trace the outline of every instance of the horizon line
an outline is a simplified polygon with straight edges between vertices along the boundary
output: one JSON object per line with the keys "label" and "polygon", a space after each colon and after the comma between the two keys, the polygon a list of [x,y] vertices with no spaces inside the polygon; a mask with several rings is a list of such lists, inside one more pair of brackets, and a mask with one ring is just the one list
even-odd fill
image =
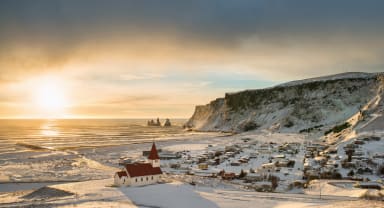
{"label": "horizon line", "polygon": [[[128,119],[135,120],[133,119],[142,120],[153,119],[157,119],[157,117],[152,118],[147,117],[137,118],[133,118],[125,117],[127,118],[119,117],[72,117],[68,118],[62,117],[55,118],[43,117],[0,117],[0,120],[78,120],[87,119],[92,120],[90,119],[109,120],[124,120]],[[181,119],[185,120],[190,118],[177,118],[167,117],[161,118],[163,117],[158,117],[160,119]]]}

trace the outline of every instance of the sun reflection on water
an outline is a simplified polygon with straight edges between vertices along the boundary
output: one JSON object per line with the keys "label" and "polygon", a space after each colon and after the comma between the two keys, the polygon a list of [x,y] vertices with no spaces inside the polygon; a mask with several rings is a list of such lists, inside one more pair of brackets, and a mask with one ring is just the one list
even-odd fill
{"label": "sun reflection on water", "polygon": [[46,121],[41,127],[41,129],[40,131],[41,135],[49,137],[54,136],[58,136],[60,133],[56,127],[55,122],[54,120],[50,120]]}

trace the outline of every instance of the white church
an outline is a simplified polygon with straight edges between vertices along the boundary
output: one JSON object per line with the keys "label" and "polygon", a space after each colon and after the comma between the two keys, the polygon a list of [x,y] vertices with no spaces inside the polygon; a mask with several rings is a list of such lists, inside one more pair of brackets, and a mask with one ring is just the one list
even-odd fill
{"label": "white church", "polygon": [[156,147],[155,143],[153,143],[150,153],[148,157],[148,163],[139,163],[125,164],[123,169],[120,171],[115,173],[114,177],[114,181],[115,185],[120,186],[140,186],[158,183],[162,174],[160,167],[160,159]]}

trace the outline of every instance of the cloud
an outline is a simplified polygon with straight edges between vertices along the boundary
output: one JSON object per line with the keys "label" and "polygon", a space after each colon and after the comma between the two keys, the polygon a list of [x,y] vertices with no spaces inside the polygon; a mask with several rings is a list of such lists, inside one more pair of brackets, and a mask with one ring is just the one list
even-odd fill
{"label": "cloud", "polygon": [[[382,37],[384,33],[381,26],[384,16],[381,11],[384,7],[384,2],[370,0],[362,2],[353,0],[343,1],[275,1],[194,1],[189,3],[177,1],[86,1],[47,1],[41,0],[36,2],[24,1],[2,1],[0,9],[0,42],[2,46],[0,50],[0,66],[1,70],[19,77],[29,73],[63,70],[68,65],[74,65],[84,62],[94,62],[96,66],[103,59],[114,61],[124,60],[127,66],[145,62],[152,63],[152,67],[160,66],[160,70],[171,66],[190,65],[195,71],[207,64],[223,65],[243,63],[255,71],[261,70],[279,73],[284,71],[298,75],[302,72],[316,72],[320,66],[328,71],[335,70],[342,71],[341,66],[358,68],[363,67],[365,71],[377,67],[382,56]],[[128,79],[143,79],[141,74],[127,73]],[[6,80],[5,73],[0,73],[1,79]],[[125,69],[135,72],[135,67]]]}
{"label": "cloud", "polygon": [[115,98],[113,98],[106,100],[101,100],[100,103],[102,103],[104,105],[133,105],[133,106],[141,103],[153,103],[161,101],[165,100],[163,99],[165,98],[160,95],[128,95],[130,94],[126,95],[115,96]]}
{"label": "cloud", "polygon": [[[197,0],[189,2],[173,0],[160,1],[150,0],[113,0],[109,1],[97,0],[50,0],[24,1],[2,0],[0,5],[0,84],[3,90],[49,73],[67,80],[72,99],[76,101],[73,111],[81,114],[100,112],[118,115],[138,109],[148,112],[151,105],[159,111],[172,112],[166,107],[175,105],[178,111],[192,109],[194,104],[203,104],[227,91],[270,86],[280,82],[348,71],[362,71],[369,72],[382,71],[384,54],[384,29],[381,25],[384,21],[384,2],[377,0],[358,1],[354,0],[325,0],[319,1],[297,0],[288,1],[254,0],[235,1],[229,0]],[[0,91],[0,99],[20,103],[31,88],[21,88]]]}
{"label": "cloud", "polygon": [[121,79],[126,81],[135,80],[148,80],[164,78],[166,76],[163,74],[145,73],[141,73],[143,74],[125,74],[121,75]]}

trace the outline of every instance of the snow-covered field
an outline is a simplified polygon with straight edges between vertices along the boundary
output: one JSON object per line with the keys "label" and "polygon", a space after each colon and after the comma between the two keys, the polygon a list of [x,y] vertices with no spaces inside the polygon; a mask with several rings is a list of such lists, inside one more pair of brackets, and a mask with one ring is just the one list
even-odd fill
{"label": "snow-covered field", "polygon": [[[17,188],[0,184],[0,207],[65,207],[162,207],[166,208],[183,207],[251,207],[256,205],[261,208],[266,207],[358,207],[362,204],[371,207],[384,207],[384,203],[377,201],[360,201],[359,197],[365,190],[348,190],[328,184],[325,180],[322,184],[322,198],[319,197],[319,187],[315,180],[305,192],[296,190],[285,191],[287,184],[302,177],[301,171],[304,148],[300,147],[297,154],[287,157],[297,162],[293,169],[283,168],[280,173],[276,173],[282,180],[277,190],[278,193],[258,192],[244,188],[244,184],[240,180],[224,181],[219,178],[213,178],[203,177],[204,170],[198,170],[196,164],[190,164],[197,175],[190,176],[168,167],[169,163],[184,161],[183,159],[167,160],[162,160],[163,171],[170,173],[164,176],[166,183],[141,187],[114,187],[112,177],[117,168],[117,164],[120,157],[141,158],[142,151],[150,149],[150,143],[96,148],[88,148],[62,152],[54,151],[47,151],[28,153],[29,163],[16,158],[0,167],[3,177],[15,185],[16,179],[23,182],[34,181],[35,183],[19,183]],[[215,134],[202,134],[180,140],[172,140],[156,141],[158,148],[164,151],[183,151],[192,156],[198,156],[213,150],[223,149],[227,146],[240,146],[241,152],[232,158],[217,165],[210,165],[206,172],[210,173],[222,169],[238,173],[242,170],[256,169],[268,160],[266,156],[279,154],[272,148],[270,153],[262,153],[258,156],[239,166],[231,166],[229,163],[251,153],[253,149],[272,141],[277,145],[287,143],[305,143],[309,138],[299,134],[286,134],[262,132],[250,132],[230,136]],[[36,183],[51,181],[72,181],[82,181],[57,184]],[[195,186],[188,183],[194,182]],[[40,188],[45,186],[49,188]]]}
{"label": "snow-covered field", "polygon": [[193,186],[175,181],[170,183],[139,187],[122,187],[120,188],[111,186],[114,181],[110,179],[95,180],[57,185],[50,186],[49,189],[40,189],[31,193],[31,191],[2,194],[0,207],[64,207],[68,208],[77,207],[144,207],[160,207],[164,208],[197,207],[211,208],[222,207],[226,208],[235,207],[241,208],[252,207],[268,208],[289,207],[295,208],[306,207],[358,207],[363,204],[367,207],[383,207],[384,203],[377,201],[362,201],[357,198],[330,196],[323,196],[321,200],[318,196],[298,194],[264,193],[227,190]]}

